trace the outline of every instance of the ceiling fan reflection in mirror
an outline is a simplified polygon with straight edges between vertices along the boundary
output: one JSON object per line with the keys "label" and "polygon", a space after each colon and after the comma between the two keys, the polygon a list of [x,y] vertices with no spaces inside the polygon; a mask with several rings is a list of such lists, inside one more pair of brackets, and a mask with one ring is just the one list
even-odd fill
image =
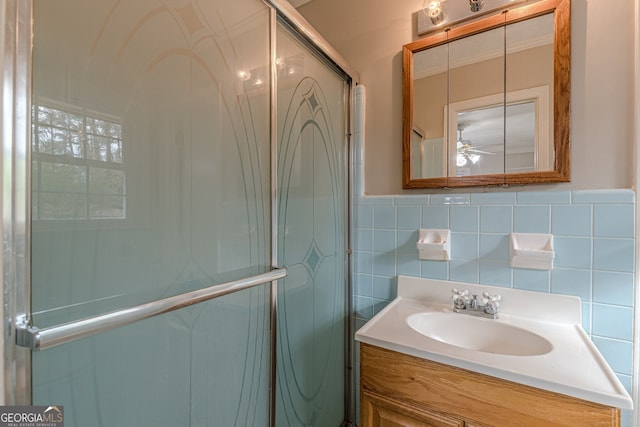
{"label": "ceiling fan reflection in mirror", "polygon": [[462,132],[468,126],[465,124],[458,124],[458,135],[456,147],[456,167],[463,167],[469,163],[476,164],[480,159],[482,154],[490,155],[494,155],[495,153],[479,150],[473,147],[470,141],[462,139]]}

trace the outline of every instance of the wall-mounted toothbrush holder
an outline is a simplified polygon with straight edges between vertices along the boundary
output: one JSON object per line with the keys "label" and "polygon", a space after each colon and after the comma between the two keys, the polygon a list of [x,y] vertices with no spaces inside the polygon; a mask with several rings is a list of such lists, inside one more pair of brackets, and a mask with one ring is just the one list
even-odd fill
{"label": "wall-mounted toothbrush holder", "polygon": [[555,255],[553,243],[553,235],[549,234],[519,233],[511,233],[510,244],[510,251],[511,267],[522,268],[548,270],[553,269],[553,262]]}
{"label": "wall-mounted toothbrush holder", "polygon": [[428,260],[441,260],[446,261],[450,260],[450,230],[446,229],[419,229],[419,238],[416,245],[419,255],[419,259]]}

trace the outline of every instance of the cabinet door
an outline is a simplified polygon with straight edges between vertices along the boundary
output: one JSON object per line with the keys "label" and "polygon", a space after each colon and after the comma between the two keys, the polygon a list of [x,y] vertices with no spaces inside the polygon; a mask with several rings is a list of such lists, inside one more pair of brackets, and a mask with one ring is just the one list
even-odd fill
{"label": "cabinet door", "polygon": [[409,406],[363,391],[361,394],[361,427],[464,427],[464,422],[460,419],[423,409],[420,409]]}

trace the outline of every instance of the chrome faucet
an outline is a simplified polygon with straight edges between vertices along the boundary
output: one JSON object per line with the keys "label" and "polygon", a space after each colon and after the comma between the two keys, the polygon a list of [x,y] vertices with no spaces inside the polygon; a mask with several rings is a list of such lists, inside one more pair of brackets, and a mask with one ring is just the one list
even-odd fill
{"label": "chrome faucet", "polygon": [[453,312],[460,313],[476,316],[494,319],[498,318],[499,301],[501,300],[501,296],[497,294],[495,295],[491,295],[487,292],[483,292],[481,301],[476,294],[469,297],[469,291],[467,290],[460,291],[454,288],[452,290],[453,306]]}

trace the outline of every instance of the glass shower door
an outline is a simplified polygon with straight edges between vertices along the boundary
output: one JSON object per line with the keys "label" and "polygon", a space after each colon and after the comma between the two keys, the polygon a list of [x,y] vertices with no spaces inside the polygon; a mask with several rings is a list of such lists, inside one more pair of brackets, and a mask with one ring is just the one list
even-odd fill
{"label": "glass shower door", "polygon": [[277,40],[278,190],[278,260],[289,271],[278,292],[277,424],[283,426],[339,426],[345,418],[345,328],[347,319],[346,292],[346,241],[347,150],[346,95],[349,86],[343,77],[316,56],[283,26],[278,26]]}
{"label": "glass shower door", "polygon": [[[31,267],[33,323],[40,327],[52,326],[262,273],[271,270],[270,102],[268,86],[244,79],[242,72],[256,76],[268,71],[270,11],[261,0],[211,1],[34,0],[32,155],[32,244]],[[269,285],[263,285],[32,354],[33,405],[64,405],[66,426],[154,426],[269,425],[269,334],[270,306]]]}

